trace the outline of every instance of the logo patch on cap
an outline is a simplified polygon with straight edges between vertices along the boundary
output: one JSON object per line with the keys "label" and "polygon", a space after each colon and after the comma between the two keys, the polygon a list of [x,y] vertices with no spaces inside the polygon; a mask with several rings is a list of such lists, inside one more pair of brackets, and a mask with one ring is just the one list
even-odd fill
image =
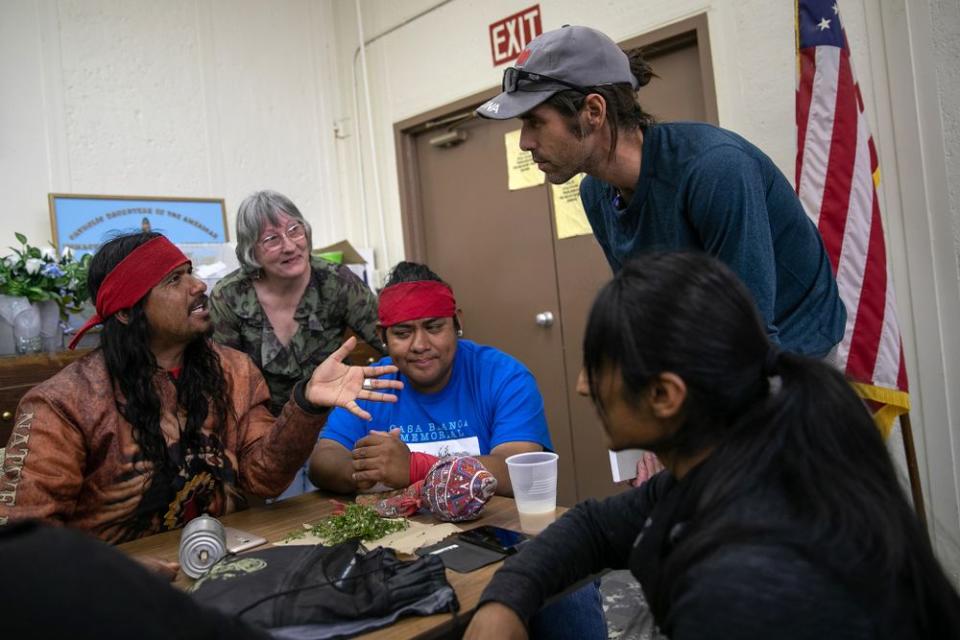
{"label": "logo patch on cap", "polygon": [[485,111],[493,113],[498,113],[500,105],[495,102],[490,102],[483,107]]}

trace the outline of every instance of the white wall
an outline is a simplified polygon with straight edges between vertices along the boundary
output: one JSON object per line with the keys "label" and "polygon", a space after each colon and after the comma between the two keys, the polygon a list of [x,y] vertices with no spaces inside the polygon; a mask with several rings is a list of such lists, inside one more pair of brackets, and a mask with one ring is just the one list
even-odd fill
{"label": "white wall", "polygon": [[340,204],[332,126],[337,84],[331,0],[163,0],[3,0],[0,7],[0,186],[6,197],[0,223],[0,247],[14,243],[13,231],[22,231],[35,243],[52,238],[45,199],[48,192],[99,194],[224,197],[232,239],[236,206],[244,196],[260,188],[272,188],[287,194],[312,222],[317,246],[343,238],[346,226]]}
{"label": "white wall", "polygon": [[949,197],[949,208],[952,213],[954,243],[960,256],[960,153],[956,152],[960,144],[960,65],[955,64],[960,57],[960,0],[930,0],[931,42],[936,69],[937,83],[937,96],[941,115],[945,146],[949,150],[945,155],[947,182]]}
{"label": "white wall", "polygon": [[891,113],[892,144],[886,150],[896,176],[897,189],[886,188],[888,204],[899,198],[900,209],[893,223],[899,246],[893,252],[894,265],[902,269],[897,283],[910,298],[906,315],[912,331],[905,335],[920,366],[910,371],[914,402],[919,402],[924,422],[918,435],[924,486],[933,509],[933,535],[941,556],[952,568],[955,582],[960,582],[960,549],[957,463],[960,458],[960,336],[957,330],[960,308],[958,288],[958,245],[954,234],[959,214],[956,186],[949,181],[957,175],[960,140],[956,118],[958,110],[955,61],[948,58],[960,38],[960,15],[956,4],[918,0],[887,0],[881,4],[880,17],[888,75],[891,89],[887,97]]}
{"label": "white wall", "polygon": [[[960,240],[960,114],[958,110],[960,75],[955,65],[960,17],[956,0],[840,0],[840,6],[882,168],[881,199],[912,388],[912,416],[933,536],[940,556],[960,583],[960,487],[955,461],[960,458],[960,346],[955,335],[960,309],[957,257]],[[372,43],[366,50],[369,96],[361,88],[357,127],[351,128],[351,139],[338,140],[338,154],[354,167],[358,148],[362,154],[363,180],[355,172],[342,178],[341,188],[355,211],[366,198],[366,218],[379,251],[379,208],[383,208],[389,260],[394,263],[403,254],[393,124],[498,85],[503,68],[493,68],[487,38],[487,25],[530,5],[502,0],[466,2],[363,0],[359,3],[366,41],[423,12],[427,13]],[[568,23],[595,26],[619,41],[706,11],[721,125],[741,133],[766,151],[789,177],[794,175],[795,149],[794,91],[795,77],[793,3],[764,0],[662,0],[652,1],[610,0],[601,4],[567,0],[540,0],[544,30]],[[353,92],[353,74],[362,74],[361,64],[354,64],[358,13],[354,2],[335,4],[343,94]],[[365,101],[369,97],[376,161],[370,156]],[[902,441],[897,431],[891,439],[891,449],[902,465]],[[379,172],[379,201],[373,179],[373,166]]]}
{"label": "white wall", "polygon": [[[943,179],[947,190],[947,200],[940,199],[937,207],[944,215],[948,212],[953,234],[948,234],[946,215],[942,219],[944,254],[948,253],[949,245],[945,240],[948,235],[952,238],[953,254],[958,257],[953,267],[960,273],[960,65],[956,64],[960,56],[960,0],[931,0],[929,21],[931,34],[930,44],[936,72],[936,108],[931,111],[939,111],[943,149],[933,149],[931,163],[936,165],[941,152],[944,158]],[[960,449],[957,425],[960,420],[960,385],[958,381],[960,362],[956,359],[960,313],[960,304],[944,295],[948,300],[942,313],[946,330],[945,341],[950,340],[950,346],[944,349],[946,367],[950,367],[947,390],[952,394],[951,415],[947,422],[951,427],[947,432],[952,438],[939,437],[934,445],[941,443],[952,455],[952,463],[960,466]],[[944,258],[942,287],[948,290],[959,285],[949,271],[950,263]],[[960,474],[954,474],[952,489],[960,494]],[[960,543],[955,535],[953,542],[954,553],[960,557]],[[942,186],[934,188],[942,194]],[[944,493],[952,487],[943,487]],[[936,129],[931,135],[936,136]]]}

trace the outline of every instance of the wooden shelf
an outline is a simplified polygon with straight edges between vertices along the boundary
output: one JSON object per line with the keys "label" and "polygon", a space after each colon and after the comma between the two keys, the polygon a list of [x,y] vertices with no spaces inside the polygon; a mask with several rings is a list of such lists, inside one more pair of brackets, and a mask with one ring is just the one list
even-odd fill
{"label": "wooden shelf", "polygon": [[37,384],[51,377],[67,365],[88,353],[91,349],[78,349],[74,351],[65,350],[52,353],[36,354],[17,356],[0,356],[0,447],[5,445],[12,431],[17,407],[23,395]]}

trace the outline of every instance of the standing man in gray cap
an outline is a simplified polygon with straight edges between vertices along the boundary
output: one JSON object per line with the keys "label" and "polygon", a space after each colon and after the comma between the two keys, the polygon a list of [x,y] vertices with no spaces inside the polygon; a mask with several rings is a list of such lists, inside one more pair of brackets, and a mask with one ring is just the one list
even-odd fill
{"label": "standing man in gray cap", "polygon": [[787,350],[814,357],[825,357],[843,336],[846,315],[821,237],[802,207],[790,183],[765,154],[738,134],[701,122],[658,124],[637,102],[636,92],[655,75],[638,52],[625,53],[608,36],[588,27],[568,26],[545,33],[532,41],[503,76],[503,92],[477,109],[478,116],[495,119],[521,118],[520,148],[529,151],[551,184],[562,184],[580,172],[588,174],[581,184],[581,199],[591,226],[614,273],[634,254],[655,250],[696,250],[712,254],[727,263],[749,287],[761,312],[770,339]]}

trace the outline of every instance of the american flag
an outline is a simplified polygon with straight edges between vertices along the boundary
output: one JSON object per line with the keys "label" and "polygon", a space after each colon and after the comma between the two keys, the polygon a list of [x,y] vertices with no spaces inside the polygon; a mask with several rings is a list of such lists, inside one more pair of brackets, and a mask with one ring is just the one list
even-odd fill
{"label": "american flag", "polygon": [[877,191],[880,177],[876,150],[865,118],[862,98],[852,70],[850,51],[835,0],[798,0],[796,18],[798,77],[796,105],[798,143],[796,169],[797,192],[806,211],[821,232],[847,312],[846,332],[837,350],[837,360],[862,397],[871,402],[877,423],[886,437],[895,418],[909,410],[909,396],[901,337],[896,315],[892,277],[888,266]]}

